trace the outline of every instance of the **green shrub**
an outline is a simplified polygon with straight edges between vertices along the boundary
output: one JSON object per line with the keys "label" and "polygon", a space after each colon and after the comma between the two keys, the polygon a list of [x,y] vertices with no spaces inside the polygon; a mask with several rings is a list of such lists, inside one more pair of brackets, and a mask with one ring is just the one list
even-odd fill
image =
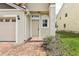
{"label": "green shrub", "polygon": [[47,55],[61,55],[60,48],[61,48],[60,43],[60,41],[58,35],[54,36],[56,37],[50,36],[46,38],[44,38],[44,41],[43,46],[47,53]]}

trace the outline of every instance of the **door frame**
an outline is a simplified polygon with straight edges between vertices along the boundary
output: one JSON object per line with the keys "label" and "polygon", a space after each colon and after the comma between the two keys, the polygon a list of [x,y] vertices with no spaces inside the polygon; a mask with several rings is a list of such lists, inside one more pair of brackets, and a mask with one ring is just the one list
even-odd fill
{"label": "door frame", "polygon": [[30,17],[30,37],[34,37],[32,35],[32,22],[33,18],[32,20],[32,15],[38,15],[39,17],[36,21],[38,20],[39,25],[38,29],[39,27],[39,31],[37,32],[39,32],[38,37],[40,37],[40,14],[32,14]]}

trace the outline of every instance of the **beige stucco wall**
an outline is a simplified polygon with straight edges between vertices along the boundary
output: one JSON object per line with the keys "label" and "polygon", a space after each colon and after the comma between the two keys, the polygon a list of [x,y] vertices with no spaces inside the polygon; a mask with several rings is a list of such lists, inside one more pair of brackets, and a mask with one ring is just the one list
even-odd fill
{"label": "beige stucco wall", "polygon": [[48,11],[48,8],[49,4],[47,3],[27,3],[27,8],[31,11]]}
{"label": "beige stucco wall", "polygon": [[[40,21],[40,37],[44,37],[42,38],[47,37],[50,35],[50,29],[49,22],[50,24],[49,15],[47,14],[41,14]],[[48,27],[45,27],[47,28],[42,27],[42,23],[43,19],[47,19],[48,21]]]}
{"label": "beige stucco wall", "polygon": [[[64,4],[59,13],[57,17],[57,21],[58,29],[56,29],[60,31],[61,30],[70,31],[79,32],[79,4],[77,3],[67,3],[65,4]],[[66,24],[66,28],[63,27],[63,24]],[[65,17],[65,13],[69,14],[67,15],[69,16]],[[61,20],[60,18],[61,16]]]}
{"label": "beige stucco wall", "polygon": [[47,37],[48,37],[50,33],[49,32],[49,28],[41,28],[41,36],[42,38]]}

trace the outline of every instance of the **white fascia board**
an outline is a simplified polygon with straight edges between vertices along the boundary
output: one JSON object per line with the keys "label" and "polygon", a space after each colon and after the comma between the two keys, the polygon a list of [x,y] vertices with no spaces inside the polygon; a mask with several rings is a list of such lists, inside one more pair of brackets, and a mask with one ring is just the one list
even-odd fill
{"label": "white fascia board", "polygon": [[17,9],[19,9],[24,10],[24,9],[12,3],[5,3]]}
{"label": "white fascia board", "polygon": [[0,9],[0,12],[19,12],[23,14],[24,14],[24,10],[20,10],[14,9]]}
{"label": "white fascia board", "polygon": [[24,10],[16,9],[0,9],[0,13],[2,11],[22,11]]}

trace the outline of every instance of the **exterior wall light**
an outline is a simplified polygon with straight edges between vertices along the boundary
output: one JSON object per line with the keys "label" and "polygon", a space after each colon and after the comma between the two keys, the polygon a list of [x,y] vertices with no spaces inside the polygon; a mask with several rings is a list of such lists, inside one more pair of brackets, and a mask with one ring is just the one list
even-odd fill
{"label": "exterior wall light", "polygon": [[20,20],[20,16],[18,14],[17,16],[18,20]]}

